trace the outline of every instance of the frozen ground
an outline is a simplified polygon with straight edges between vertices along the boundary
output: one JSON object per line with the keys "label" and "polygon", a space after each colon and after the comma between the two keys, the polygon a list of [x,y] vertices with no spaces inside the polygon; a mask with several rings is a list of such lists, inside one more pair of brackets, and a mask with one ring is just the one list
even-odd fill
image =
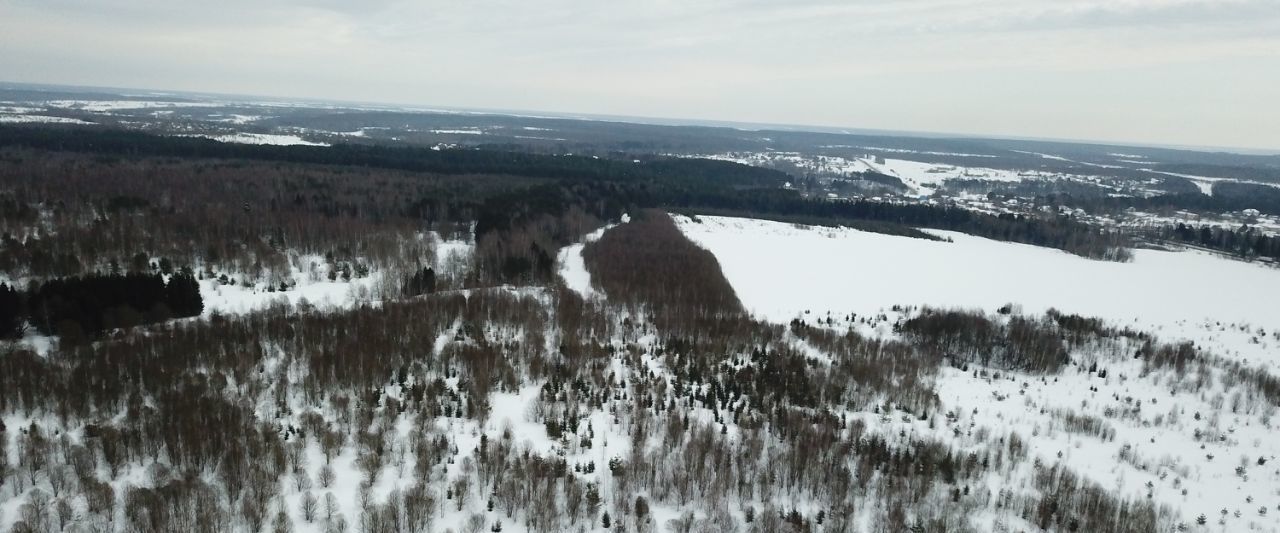
{"label": "frozen ground", "polygon": [[1052,249],[996,241],[950,232],[935,232],[955,242],[941,242],[890,236],[841,228],[799,227],[786,223],[722,217],[700,217],[701,223],[676,217],[686,235],[715,254],[744,304],[761,318],[783,323],[808,311],[870,315],[897,304],[993,309],[1008,303],[1022,304],[1025,313],[1038,314],[1050,308],[1107,319],[1117,324],[1149,330],[1165,340],[1190,339],[1224,356],[1280,368],[1280,314],[1275,306],[1280,299],[1280,270],[1218,257],[1207,253],[1135,250],[1132,263],[1119,263],[1090,260]]}

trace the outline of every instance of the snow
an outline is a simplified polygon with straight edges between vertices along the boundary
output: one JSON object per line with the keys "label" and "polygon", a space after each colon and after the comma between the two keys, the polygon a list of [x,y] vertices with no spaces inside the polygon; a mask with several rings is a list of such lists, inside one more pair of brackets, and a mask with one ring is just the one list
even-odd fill
{"label": "snow", "polygon": [[[1051,307],[1101,318],[1154,333],[1163,341],[1188,338],[1218,356],[1274,368],[1280,361],[1280,316],[1273,307],[1280,295],[1280,270],[1199,253],[1136,250],[1133,263],[1096,262],[1051,249],[994,241],[951,232],[939,232],[953,243],[881,235],[842,228],[821,228],[728,217],[675,217],[684,234],[715,254],[742,302],[762,319],[784,323],[797,316],[854,313],[874,316],[895,304],[992,309],[1009,302],[1020,304],[1023,314],[1036,315]],[[1276,409],[1226,376],[1221,366],[1153,370],[1128,355],[1134,346],[1118,340],[1118,349],[1081,349],[1072,359],[1097,362],[1105,376],[1074,365],[1050,375],[992,371],[975,365],[967,371],[943,367],[934,384],[946,415],[926,421],[849,411],[879,432],[938,439],[960,450],[987,450],[993,440],[1016,432],[1039,465],[1061,464],[1124,498],[1144,499],[1172,508],[1189,523],[1202,513],[1217,522],[1220,510],[1240,511],[1242,518],[1226,517],[1226,530],[1280,528],[1275,514],[1258,515],[1258,507],[1276,507],[1280,471],[1272,465],[1280,450],[1271,418]],[[1067,414],[1097,420],[1107,433],[1102,436],[1070,430],[1063,418]],[[1026,460],[998,478],[1027,479],[1035,468]],[[821,354],[802,340],[790,338],[794,347],[821,361]],[[863,334],[894,335],[883,329]]]}
{"label": "snow", "polygon": [[428,131],[435,134],[453,134],[476,135],[484,134],[478,129],[433,129]]}
{"label": "snow", "polygon": [[1134,261],[1123,263],[1090,260],[1053,249],[990,240],[952,232],[934,232],[955,242],[940,242],[870,233],[844,228],[799,227],[785,223],[725,217],[700,217],[700,224],[686,217],[676,217],[679,226],[692,240],[714,253],[742,302],[755,314],[770,321],[784,323],[808,310],[869,315],[896,304],[993,309],[1010,302],[1023,305],[1028,315],[1054,308],[1149,330],[1166,341],[1190,339],[1227,357],[1280,367],[1280,340],[1267,337],[1280,329],[1280,316],[1273,305],[1280,300],[1280,269],[1226,259],[1208,253],[1134,250]]}
{"label": "snow", "polygon": [[1047,159],[1066,162],[1073,162],[1072,160],[1059,156],[1052,155],[1043,153],[1026,151],[1017,150],[1013,150],[1013,152],[1025,154],[1030,155],[1034,155],[1042,158]]}
{"label": "snow", "polygon": [[560,265],[558,270],[567,287],[576,292],[584,298],[590,298],[594,293],[591,283],[590,274],[586,267],[582,254],[585,244],[577,243],[561,249],[557,257],[557,261]]}
{"label": "snow", "polygon": [[233,114],[225,115],[217,114],[210,116],[223,117],[217,121],[234,124],[243,125],[263,119],[267,117],[260,115],[253,115]]}
{"label": "snow", "polygon": [[433,266],[438,278],[458,280],[465,276],[470,264],[471,259],[474,253],[474,243],[463,240],[445,240],[435,231],[429,233],[435,252],[435,262]]}
{"label": "snow", "polygon": [[[1119,495],[1129,498],[1147,497],[1180,510],[1186,521],[1201,513],[1215,517],[1220,509],[1256,510],[1258,505],[1274,506],[1277,471],[1256,464],[1257,457],[1273,458],[1280,450],[1280,442],[1268,436],[1274,431],[1258,414],[1232,414],[1213,402],[1227,392],[1223,389],[1202,391],[1180,390],[1177,376],[1160,374],[1142,375],[1139,361],[1107,364],[1110,375],[1106,378],[1073,369],[1048,379],[1013,373],[994,378],[946,367],[937,380],[937,393],[948,411],[960,414],[975,426],[1001,430],[997,434],[1016,432],[1026,443],[1029,453],[1046,464],[1061,463]],[[1095,417],[1115,434],[1111,439],[1065,430],[1060,413]],[[1242,458],[1247,459],[1246,476],[1235,474]],[[942,428],[940,437],[945,439],[952,428]],[[1246,504],[1249,497],[1259,498],[1253,506]]]}
{"label": "snow", "polygon": [[1193,179],[1193,183],[1197,186],[1201,193],[1210,196],[1212,195],[1213,180]]}
{"label": "snow", "polygon": [[378,273],[372,273],[369,278],[354,279],[350,282],[332,281],[324,281],[300,285],[287,291],[269,292],[262,287],[246,287],[242,285],[221,285],[215,280],[201,280],[201,293],[205,306],[204,315],[208,316],[216,312],[224,314],[240,314],[264,308],[274,303],[296,305],[304,301],[318,308],[340,308],[349,307],[360,301],[369,301],[372,288],[377,283]]}
{"label": "snow", "polygon": [[[586,267],[582,254],[585,245],[599,239],[604,233],[615,225],[607,225],[596,230],[584,237],[582,242],[576,243],[563,248],[557,253],[558,272],[568,288],[575,291],[585,299],[589,299],[595,296],[603,298],[604,294],[594,290],[590,278],[590,274]],[[630,219],[624,215],[623,224]]]}
{"label": "snow", "polygon": [[902,153],[928,155],[982,158],[994,158],[999,157],[995,155],[954,152],[928,151],[868,146],[851,146],[829,145],[822,148],[856,148],[873,151],[892,153]]}
{"label": "snow", "polygon": [[[257,283],[247,283],[243,275],[232,273],[219,273],[237,281],[237,284],[225,284],[214,278],[207,278],[199,281],[201,294],[204,304],[204,317],[215,313],[226,314],[241,314],[264,308],[274,304],[298,305],[304,302],[318,309],[340,309],[353,307],[363,302],[374,303],[382,285],[383,272],[374,270],[364,277],[352,277],[348,282],[339,277],[331,282],[328,278],[330,267],[322,256],[314,254],[306,255],[292,255],[288,272],[273,273]],[[282,291],[277,288],[281,282],[289,282],[290,288]],[[268,285],[274,285],[278,290],[272,291],[268,290]]]}
{"label": "snow", "polygon": [[226,143],[232,143],[266,145],[292,145],[315,146],[329,146],[329,143],[307,141],[296,135],[278,134],[269,134],[247,133],[240,132],[233,134],[209,135],[196,135]]}
{"label": "snow", "polygon": [[11,105],[0,105],[0,113],[13,114],[21,114],[36,113],[44,111],[44,108],[38,107],[15,106]]}
{"label": "snow", "polygon": [[45,102],[45,105],[56,108],[75,109],[93,112],[100,112],[104,113],[113,111],[143,109],[186,107],[219,107],[225,104],[209,102],[178,101],[106,100],[54,100]]}
{"label": "snow", "polygon": [[525,445],[528,449],[544,455],[552,451],[556,442],[550,439],[543,424],[531,421],[530,410],[540,394],[540,386],[524,386],[517,392],[506,393],[502,392],[491,392],[489,399],[491,409],[488,425],[489,432],[500,434],[509,427],[517,444]]}
{"label": "snow", "polygon": [[45,335],[41,335],[32,328],[27,331],[22,338],[9,341],[0,341],[0,353],[3,353],[7,347],[30,350],[38,355],[42,357],[47,357],[57,343],[57,337]]}
{"label": "snow", "polygon": [[1030,173],[1004,170],[943,165],[898,159],[885,159],[883,165],[864,160],[859,160],[871,170],[884,174],[897,177],[921,194],[931,194],[948,179],[961,178],[1011,182],[1021,181],[1029,177],[1041,177],[1040,173]]}
{"label": "snow", "polygon": [[1280,187],[1280,183],[1265,182],[1250,180],[1243,180],[1228,178],[1202,176],[1147,169],[1143,168],[1144,171],[1160,174],[1185,178],[1192,181],[1201,191],[1203,194],[1212,195],[1212,188],[1215,183],[1220,182],[1232,182],[1275,187]]}
{"label": "snow", "polygon": [[59,124],[67,124],[88,125],[94,123],[78,119],[43,115],[14,115],[0,114],[0,123],[36,123]]}

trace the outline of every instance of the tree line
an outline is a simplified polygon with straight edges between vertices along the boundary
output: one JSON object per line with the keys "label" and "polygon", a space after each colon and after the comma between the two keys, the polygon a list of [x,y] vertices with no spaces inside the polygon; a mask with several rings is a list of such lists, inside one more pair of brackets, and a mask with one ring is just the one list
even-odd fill
{"label": "tree line", "polygon": [[[903,227],[924,228],[955,231],[992,239],[1055,248],[1086,257],[1105,260],[1126,261],[1131,258],[1130,239],[1119,232],[1095,227],[1059,215],[989,214],[976,212],[957,206],[916,203],[896,203],[865,200],[846,201],[842,200],[831,201],[802,197],[798,191],[753,189],[732,192],[716,196],[687,196],[674,198],[672,204],[696,211],[700,208],[730,210],[748,216],[758,213],[767,215],[798,216],[811,220],[826,220],[828,224],[872,222]],[[894,234],[907,233],[899,229]]]}
{"label": "tree line", "polygon": [[[241,220],[248,222],[272,215],[261,223],[237,224],[226,231],[266,256],[271,245],[300,241],[289,232],[326,233],[319,228],[337,226],[339,234],[360,224],[451,224],[475,222],[477,244],[494,234],[499,263],[482,271],[495,280],[543,279],[549,245],[566,243],[562,228],[547,227],[546,219],[561,219],[572,207],[602,220],[616,219],[623,210],[644,208],[733,210],[748,215],[803,217],[898,234],[913,234],[913,227],[959,231],[989,238],[1053,247],[1093,258],[1125,260],[1127,239],[1062,217],[981,214],[950,206],[875,202],[832,202],[781,189],[780,184],[793,178],[780,172],[721,161],[617,154],[609,158],[548,155],[473,149],[440,151],[410,147],[355,145],[319,147],[233,145],[205,139],[160,136],[110,130],[13,127],[0,129],[0,146],[109,156],[92,164],[125,168],[154,165],[152,156],[180,156],[227,174],[246,166],[258,166],[294,179],[245,183],[234,201],[196,207],[196,214],[214,207],[230,210],[246,206],[248,211],[209,217],[215,226]],[[134,186],[135,191],[123,196],[118,189],[97,198],[100,205],[113,198],[147,198],[156,191]],[[44,264],[59,264],[61,247],[28,253]],[[281,224],[281,216],[302,214],[318,222],[302,226]],[[137,213],[138,205],[127,201],[110,213]],[[355,181],[353,173],[384,177],[385,181]],[[282,238],[261,243],[264,234],[279,228]],[[75,268],[75,261],[62,261],[64,268]],[[211,188],[215,198],[229,192]]]}
{"label": "tree line", "polygon": [[1220,181],[1213,184],[1210,194],[1204,194],[1198,190],[1168,194],[1150,195],[1125,195],[1052,193],[1036,195],[1036,204],[1055,206],[1059,205],[1083,209],[1091,213],[1113,213],[1132,208],[1144,211],[1169,211],[1184,210],[1203,213],[1219,213],[1255,209],[1264,214],[1280,215],[1280,187],[1260,184]]}
{"label": "tree line", "polygon": [[1207,225],[1196,226],[1178,222],[1177,226],[1167,226],[1151,233],[1151,237],[1157,240],[1188,244],[1222,252],[1247,259],[1262,258],[1280,262],[1280,236],[1270,235],[1256,228],[1245,225],[1236,229]]}

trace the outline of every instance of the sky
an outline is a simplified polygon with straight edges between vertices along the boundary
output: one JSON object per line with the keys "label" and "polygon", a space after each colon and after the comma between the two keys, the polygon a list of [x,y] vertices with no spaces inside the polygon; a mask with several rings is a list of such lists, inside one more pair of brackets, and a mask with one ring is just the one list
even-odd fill
{"label": "sky", "polygon": [[607,0],[218,0],[0,0],[0,80],[452,107],[652,117],[1197,146],[1280,149],[1280,0]]}

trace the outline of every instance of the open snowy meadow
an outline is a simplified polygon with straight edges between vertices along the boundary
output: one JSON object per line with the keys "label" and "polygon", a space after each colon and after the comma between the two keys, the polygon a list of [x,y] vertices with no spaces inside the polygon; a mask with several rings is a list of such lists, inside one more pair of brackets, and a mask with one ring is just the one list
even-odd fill
{"label": "open snowy meadow", "polygon": [[761,318],[781,324],[796,318],[838,330],[846,328],[884,337],[896,336],[893,324],[918,312],[920,307],[980,309],[990,313],[1007,304],[1032,317],[1051,309],[1090,316],[1151,333],[1164,342],[1191,340],[1209,356],[1209,364],[1182,372],[1150,367],[1125,353],[1081,350],[1070,354],[1074,363],[1055,375],[943,366],[934,389],[947,412],[945,425],[913,418],[850,413],[889,433],[937,438],[961,449],[978,448],[1001,435],[1016,434],[1025,441],[1035,463],[1020,474],[1028,479],[1042,466],[1062,464],[1123,497],[1147,498],[1176,510],[1187,523],[1216,523],[1227,531],[1272,530],[1280,513],[1280,471],[1274,467],[1280,444],[1275,438],[1270,402],[1233,387],[1232,365],[1273,368],[1280,363],[1280,311],[1280,270],[1193,252],[1138,250],[1130,263],[1094,261],[1054,250],[937,231],[947,242],[882,235],[843,228],[810,227],[760,220],[708,216],[675,218],[687,237],[714,253],[745,307]]}
{"label": "open snowy meadow", "polygon": [[706,216],[696,218],[676,217],[686,236],[715,254],[745,306],[761,318],[782,323],[805,314],[874,315],[898,305],[943,308],[976,308],[991,312],[1006,304],[1020,305],[1024,314],[1039,314],[1051,308],[1104,319],[1154,333],[1165,341],[1192,340],[1224,356],[1269,365],[1280,365],[1280,341],[1274,336],[1280,327],[1280,270],[1197,252],[1173,252],[1137,249],[1130,263],[1091,260],[1049,248],[990,240],[953,232],[929,231],[952,242],[898,237],[843,228],[812,227],[761,220]]}

